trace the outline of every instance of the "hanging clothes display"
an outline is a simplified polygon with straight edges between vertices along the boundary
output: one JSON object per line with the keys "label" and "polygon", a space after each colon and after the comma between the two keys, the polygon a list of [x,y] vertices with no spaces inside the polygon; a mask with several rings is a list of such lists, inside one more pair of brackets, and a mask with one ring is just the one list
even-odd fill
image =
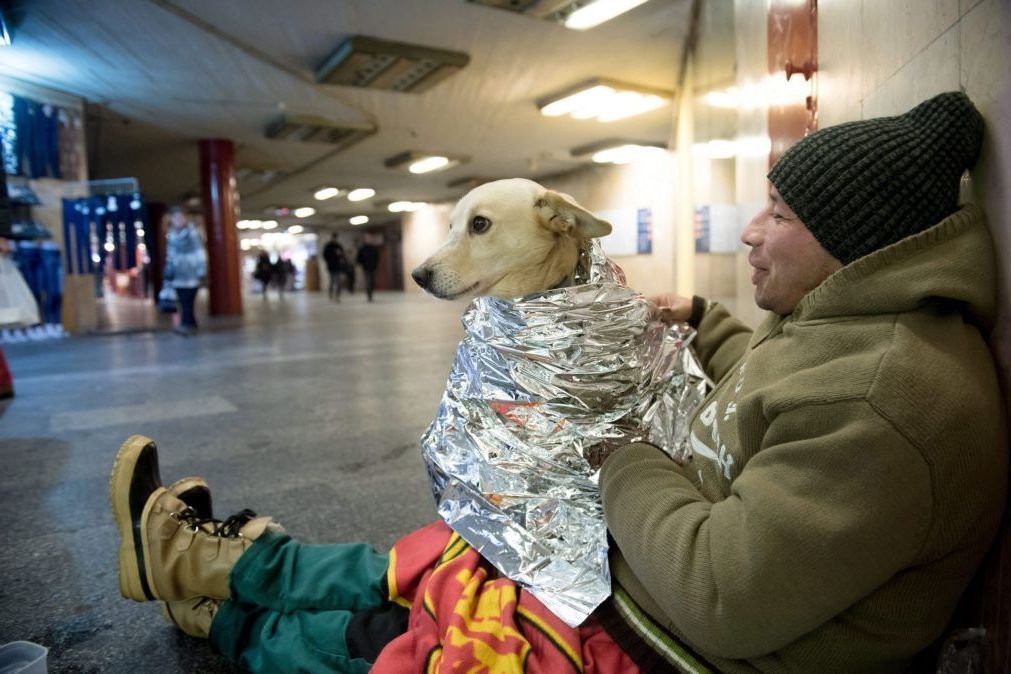
{"label": "hanging clothes display", "polygon": [[3,156],[3,168],[6,173],[35,179],[43,177],[62,178],[62,164],[75,170],[69,177],[75,177],[79,159],[61,150],[77,144],[83,128],[80,122],[80,113],[46,103],[42,103],[20,96],[0,92],[0,150]]}

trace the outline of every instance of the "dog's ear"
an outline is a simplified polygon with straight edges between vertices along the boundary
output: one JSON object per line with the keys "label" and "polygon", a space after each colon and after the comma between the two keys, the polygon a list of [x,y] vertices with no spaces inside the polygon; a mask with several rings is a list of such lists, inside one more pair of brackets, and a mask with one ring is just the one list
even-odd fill
{"label": "dog's ear", "polygon": [[609,223],[598,218],[578,205],[569,197],[558,192],[547,190],[534,204],[536,214],[543,226],[552,231],[584,239],[599,237],[609,234],[613,228]]}

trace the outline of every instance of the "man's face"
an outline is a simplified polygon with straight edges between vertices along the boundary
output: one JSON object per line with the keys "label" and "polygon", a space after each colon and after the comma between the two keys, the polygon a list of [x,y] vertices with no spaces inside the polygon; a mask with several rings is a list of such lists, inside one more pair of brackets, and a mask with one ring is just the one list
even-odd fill
{"label": "man's face", "polygon": [[748,258],[752,271],[751,280],[755,287],[755,301],[759,307],[783,315],[791,314],[802,298],[843,265],[823,248],[803,223],[781,198],[775,187],[771,187],[768,205],[752,219],[741,235],[741,240],[752,249]]}

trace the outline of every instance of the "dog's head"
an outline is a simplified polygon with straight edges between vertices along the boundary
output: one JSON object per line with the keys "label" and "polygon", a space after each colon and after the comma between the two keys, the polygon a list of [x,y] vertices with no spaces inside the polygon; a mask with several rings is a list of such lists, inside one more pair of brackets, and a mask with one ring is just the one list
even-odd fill
{"label": "dog's head", "polygon": [[447,240],[437,252],[413,271],[412,276],[419,286],[436,297],[450,299],[473,295],[490,295],[503,298],[514,298],[555,287],[572,273],[578,261],[580,240],[609,234],[612,225],[595,217],[564,194],[549,190],[532,181],[524,179],[505,179],[484,184],[472,190],[459,201],[452,212],[450,233]]}

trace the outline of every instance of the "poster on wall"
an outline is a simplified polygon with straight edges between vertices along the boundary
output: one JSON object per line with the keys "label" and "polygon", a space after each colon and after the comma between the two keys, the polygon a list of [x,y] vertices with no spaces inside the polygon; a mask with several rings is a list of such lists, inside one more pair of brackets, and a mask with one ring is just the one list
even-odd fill
{"label": "poster on wall", "polygon": [[651,208],[628,207],[624,208],[598,211],[594,215],[609,222],[612,226],[612,233],[600,240],[606,254],[613,257],[620,256],[652,254],[652,225],[653,217]]}
{"label": "poster on wall", "polygon": [[741,230],[737,206],[733,204],[706,204],[695,208],[694,222],[695,238],[695,253],[733,253],[740,249],[739,238]]}

